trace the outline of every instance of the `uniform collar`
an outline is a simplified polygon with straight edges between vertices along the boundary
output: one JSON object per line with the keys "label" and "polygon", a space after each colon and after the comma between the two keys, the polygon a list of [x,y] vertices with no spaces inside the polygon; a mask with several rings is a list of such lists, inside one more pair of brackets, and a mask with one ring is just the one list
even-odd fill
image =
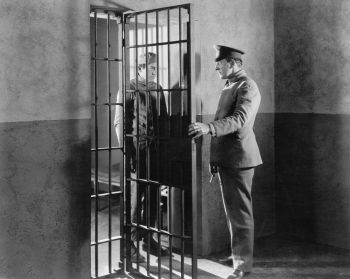
{"label": "uniform collar", "polygon": [[227,80],[226,85],[229,85],[241,79],[242,78],[247,76],[246,72],[242,69],[241,69],[236,72],[230,75],[229,75]]}

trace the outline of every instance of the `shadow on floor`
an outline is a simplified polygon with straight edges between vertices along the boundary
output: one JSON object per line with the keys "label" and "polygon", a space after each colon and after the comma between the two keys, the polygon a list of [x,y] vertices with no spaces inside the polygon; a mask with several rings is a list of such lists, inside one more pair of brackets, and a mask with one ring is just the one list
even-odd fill
{"label": "shadow on floor", "polygon": [[[307,242],[297,240],[281,236],[274,236],[258,239],[255,244],[254,264],[253,272],[246,278],[253,279],[290,279],[297,279],[301,278],[314,279],[350,278],[350,252],[343,249]],[[215,262],[221,255],[214,255],[210,259]]]}
{"label": "shadow on floor", "polygon": [[[350,278],[350,252],[346,250],[313,243],[300,241],[282,236],[273,236],[258,239],[255,244],[254,265],[253,271],[246,279],[297,279],[301,278],[312,279]],[[145,264],[140,264],[139,269],[139,273],[131,273],[127,275],[112,274],[101,278],[158,278],[158,271],[160,270],[161,278],[170,279],[170,264],[169,257],[162,257],[159,262],[156,257],[151,255],[149,265]],[[229,254],[229,250],[225,253],[221,253],[198,259],[198,279],[215,279],[226,278],[232,271],[231,266],[219,263],[219,259]],[[100,205],[102,206],[98,212],[98,232],[100,237],[106,237],[108,222],[108,213],[104,207],[102,201]],[[107,273],[108,267],[108,245],[102,245],[99,250],[99,256],[100,274]],[[181,258],[179,254],[174,254],[172,260],[172,279],[181,279]],[[113,222],[112,231],[117,235],[119,232],[119,221],[120,211],[119,206],[115,205],[112,208]],[[192,267],[190,258],[185,257],[183,268],[184,274],[184,279],[192,278]],[[113,251],[112,256],[113,269],[118,266],[119,258],[119,242],[116,242],[116,246],[111,247]],[[94,232],[95,214],[92,215],[92,239],[94,239],[95,230]],[[94,251],[92,250],[91,260],[92,266],[92,274],[94,274]],[[147,270],[149,270],[150,277],[147,277]],[[92,205],[92,214],[95,210]]]}

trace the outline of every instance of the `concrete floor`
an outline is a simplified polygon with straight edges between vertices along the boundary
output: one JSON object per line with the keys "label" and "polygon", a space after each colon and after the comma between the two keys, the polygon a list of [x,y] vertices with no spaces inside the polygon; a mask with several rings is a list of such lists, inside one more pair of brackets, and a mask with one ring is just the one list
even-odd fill
{"label": "concrete floor", "polygon": [[[246,278],[253,279],[287,279],[291,278],[296,279],[302,278],[313,279],[350,278],[350,251],[344,250],[323,245],[300,241],[294,239],[281,236],[274,235],[266,238],[256,240],[255,249],[253,273]],[[215,256],[210,259],[216,261]]]}
{"label": "concrete floor", "polygon": [[[350,251],[340,249],[322,245],[304,242],[289,238],[274,235],[269,237],[257,240],[255,246],[254,266],[253,271],[247,278],[252,279],[296,279],[300,278],[313,279],[350,278]],[[230,252],[228,251],[222,253],[198,259],[198,279],[214,279],[225,278],[232,272],[231,267],[219,263],[218,259],[223,257]],[[100,275],[108,273],[107,257],[108,245],[100,246],[99,257]],[[107,208],[99,210],[99,227],[100,239],[107,236],[105,232],[107,228],[108,220]],[[181,279],[181,257],[175,253],[172,260],[173,268],[172,279]],[[138,267],[141,274],[117,275],[109,276],[104,278],[145,278],[147,264],[142,264]],[[169,269],[169,258],[160,258],[161,266],[161,278],[170,278]],[[157,278],[158,266],[158,262],[157,258],[151,255],[150,258],[150,278]],[[118,234],[119,230],[119,206],[113,206],[113,232]],[[113,268],[118,268],[119,254],[119,240],[113,247]],[[185,279],[191,278],[191,259],[185,257]],[[95,221],[93,212],[94,208],[92,205],[92,237],[94,237],[94,229],[93,225]],[[94,274],[94,251],[92,248],[92,274]],[[146,257],[145,251],[140,252]]]}
{"label": "concrete floor", "polygon": [[[304,242],[281,237],[275,235],[267,238],[257,240],[256,243],[253,272],[245,278],[254,279],[315,279],[350,278],[350,252],[348,251],[327,246]],[[225,278],[231,273],[231,267],[221,264],[217,261],[225,254],[219,254],[204,258],[198,259],[198,279],[218,279]],[[191,278],[191,272],[190,259],[185,259],[185,278]],[[151,272],[155,273],[151,276],[156,278],[157,267],[157,263],[154,258],[151,262]],[[162,278],[169,278],[169,273],[167,273],[167,265],[162,264]],[[180,277],[178,271],[181,266],[177,265],[176,272],[172,278],[179,279]],[[129,278],[147,278],[141,275],[131,274]],[[140,270],[145,275],[145,265],[141,265]],[[178,255],[173,258],[179,262]],[[128,277],[118,277],[122,279]]]}

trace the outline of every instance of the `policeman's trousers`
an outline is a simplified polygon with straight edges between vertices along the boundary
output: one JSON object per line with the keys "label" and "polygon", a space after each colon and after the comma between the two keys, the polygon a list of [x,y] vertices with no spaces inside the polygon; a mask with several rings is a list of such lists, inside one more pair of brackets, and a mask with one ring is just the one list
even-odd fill
{"label": "policeman's trousers", "polygon": [[254,224],[251,192],[254,173],[254,168],[236,169],[231,168],[219,167],[219,173],[222,197],[231,238],[231,246],[233,261],[233,269],[239,269],[245,272],[250,272],[252,268],[253,262],[254,230]]}

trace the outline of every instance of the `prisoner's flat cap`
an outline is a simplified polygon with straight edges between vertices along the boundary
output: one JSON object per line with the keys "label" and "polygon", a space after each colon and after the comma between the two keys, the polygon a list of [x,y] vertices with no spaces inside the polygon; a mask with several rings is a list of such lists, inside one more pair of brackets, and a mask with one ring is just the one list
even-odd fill
{"label": "prisoner's flat cap", "polygon": [[229,57],[241,59],[242,61],[242,56],[244,53],[243,51],[233,48],[221,45],[214,45],[214,47],[216,50],[216,55],[215,60],[216,62],[221,60],[225,58],[229,58]]}
{"label": "prisoner's flat cap", "polygon": [[148,58],[147,59],[147,63],[149,64],[158,62],[157,61],[157,56],[156,54],[152,52],[148,52],[147,54],[145,53],[141,53],[139,56],[138,61],[138,65],[146,64],[146,54]]}

